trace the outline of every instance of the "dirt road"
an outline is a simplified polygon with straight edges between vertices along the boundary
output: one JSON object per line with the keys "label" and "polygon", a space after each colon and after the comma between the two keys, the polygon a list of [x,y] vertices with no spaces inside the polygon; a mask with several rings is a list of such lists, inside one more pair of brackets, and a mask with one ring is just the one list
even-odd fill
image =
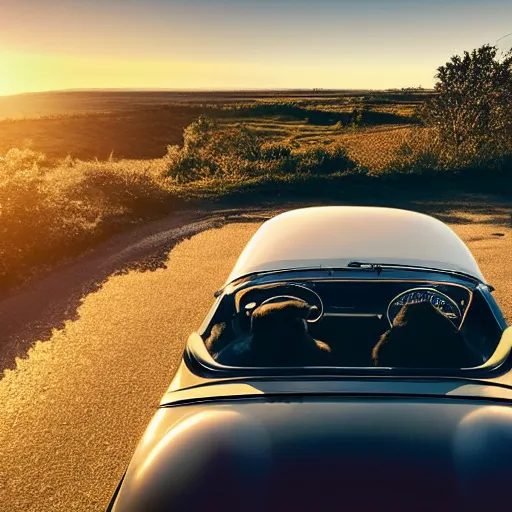
{"label": "dirt road", "polygon": [[[201,232],[181,243],[168,253],[177,234],[169,228],[148,252],[138,247],[139,261],[113,249],[108,264],[89,255],[81,264],[102,278],[85,280],[76,275],[82,267],[70,266],[58,272],[45,286],[41,283],[0,303],[0,325],[8,325],[11,353],[28,356],[18,360],[15,368],[6,370],[0,386],[0,509],[14,511],[36,511],[103,510],[123,471],[141,434],[172,377],[188,334],[199,325],[213,300],[212,294],[227,276],[238,254],[265,216]],[[512,229],[508,225],[509,210],[500,212],[469,214],[452,212],[452,227],[466,240],[479,262],[487,280],[496,286],[496,298],[512,321]],[[9,321],[17,308],[26,309],[40,305],[32,323]],[[192,229],[181,228],[181,236],[192,235],[211,225],[198,224],[196,219]],[[121,267],[131,269],[120,275],[110,275],[123,259],[132,262]],[[143,244],[156,234],[148,232],[138,243]],[[220,225],[218,217],[212,225]]]}

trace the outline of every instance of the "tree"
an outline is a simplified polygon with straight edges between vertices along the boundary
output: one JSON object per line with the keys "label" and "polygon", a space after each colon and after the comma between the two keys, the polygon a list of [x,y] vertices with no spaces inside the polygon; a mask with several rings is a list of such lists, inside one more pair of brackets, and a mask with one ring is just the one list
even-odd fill
{"label": "tree", "polygon": [[512,138],[512,53],[508,52],[501,59],[497,59],[498,47],[485,45],[470,52],[464,52],[463,56],[453,56],[447,64],[437,69],[435,90],[436,94],[420,108],[420,117],[426,125],[434,130],[444,157],[455,160],[459,165],[483,159],[487,160],[502,156],[510,151]]}

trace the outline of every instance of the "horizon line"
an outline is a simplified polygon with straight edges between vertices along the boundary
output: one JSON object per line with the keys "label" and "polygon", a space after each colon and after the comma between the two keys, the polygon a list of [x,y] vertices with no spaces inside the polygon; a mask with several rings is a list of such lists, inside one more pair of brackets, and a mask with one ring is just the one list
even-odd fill
{"label": "horizon line", "polygon": [[103,88],[99,87],[95,88],[76,88],[56,89],[36,91],[30,91],[0,95],[0,98],[6,98],[10,97],[43,94],[83,92],[163,92],[186,93],[213,93],[218,92],[235,93],[258,92],[345,92],[361,91],[368,92],[389,92],[405,90],[415,90],[428,92],[434,90],[434,88],[415,87],[409,86],[410,87],[395,88],[328,88],[320,87],[314,88],[310,87],[304,88],[297,87],[297,88],[260,87],[250,88],[153,88],[149,87],[133,88],[111,88],[107,87]]}

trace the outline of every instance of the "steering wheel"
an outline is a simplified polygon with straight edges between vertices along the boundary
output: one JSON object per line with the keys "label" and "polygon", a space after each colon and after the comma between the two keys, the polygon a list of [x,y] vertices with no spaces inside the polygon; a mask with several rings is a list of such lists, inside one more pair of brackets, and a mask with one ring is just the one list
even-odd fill
{"label": "steering wheel", "polygon": [[309,317],[305,321],[309,323],[316,323],[322,318],[324,310],[323,303],[318,295],[314,294],[318,299],[316,304],[312,304],[300,297],[292,295],[274,295],[267,298],[258,304],[256,301],[249,302],[245,305],[244,310],[247,316],[251,316],[255,309],[263,305],[280,303],[288,301],[296,301],[308,306],[310,311]]}
{"label": "steering wheel", "polygon": [[273,301],[297,300],[308,304],[312,309],[310,317],[306,322],[311,323],[317,322],[322,318],[324,311],[324,305],[319,295],[308,287],[302,284],[286,282],[273,282],[275,283],[262,284],[249,286],[235,293],[235,306],[237,322],[241,330],[244,331],[250,328],[250,318],[254,309],[265,303],[267,304]]}
{"label": "steering wheel", "polygon": [[425,302],[429,303],[452,322],[457,329],[460,329],[462,323],[463,317],[461,310],[455,301],[447,295],[434,288],[426,287],[419,287],[406,290],[395,297],[389,304],[387,310],[387,315],[388,321],[391,327],[395,318],[404,305]]}

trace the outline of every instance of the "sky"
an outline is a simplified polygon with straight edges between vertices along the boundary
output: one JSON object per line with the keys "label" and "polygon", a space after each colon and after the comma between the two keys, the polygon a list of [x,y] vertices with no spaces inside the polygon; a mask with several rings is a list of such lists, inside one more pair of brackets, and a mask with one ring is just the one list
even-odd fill
{"label": "sky", "polygon": [[[448,61],[451,56],[487,43],[494,44],[498,38],[512,31],[512,1],[507,0],[197,0],[0,0],[0,95],[39,91],[85,88],[249,89],[295,88],[376,89],[417,86],[433,87],[436,68]],[[512,36],[499,43],[512,45]]]}

